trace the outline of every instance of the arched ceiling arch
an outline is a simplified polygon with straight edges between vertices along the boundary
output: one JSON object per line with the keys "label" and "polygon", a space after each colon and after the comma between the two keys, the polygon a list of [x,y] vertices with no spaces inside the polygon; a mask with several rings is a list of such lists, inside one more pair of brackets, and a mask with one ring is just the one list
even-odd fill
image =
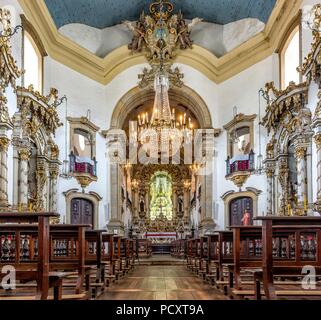
{"label": "arched ceiling arch", "polygon": [[[140,105],[147,101],[153,100],[155,95],[154,91],[149,89],[142,89],[138,87],[135,87],[124,95],[118,102],[114,109],[110,125],[110,129],[122,129],[128,116]],[[169,93],[169,97],[189,108],[189,109],[197,119],[198,123],[201,128],[212,128],[212,120],[211,115],[207,106],[203,99],[192,89],[184,85],[182,88],[172,88]]]}

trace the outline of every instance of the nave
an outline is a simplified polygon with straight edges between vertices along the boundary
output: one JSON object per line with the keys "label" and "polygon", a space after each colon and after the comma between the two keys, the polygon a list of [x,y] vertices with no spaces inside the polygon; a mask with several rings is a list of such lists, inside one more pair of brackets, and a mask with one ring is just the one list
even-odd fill
{"label": "nave", "polygon": [[[181,263],[178,265],[174,262],[182,262],[177,259],[172,261],[174,264],[160,265],[139,265],[124,279],[114,286],[107,288],[105,293],[98,298],[100,300],[227,300],[228,298],[207,283],[205,283],[195,275],[187,271],[186,265]],[[162,260],[162,256],[156,258]]]}

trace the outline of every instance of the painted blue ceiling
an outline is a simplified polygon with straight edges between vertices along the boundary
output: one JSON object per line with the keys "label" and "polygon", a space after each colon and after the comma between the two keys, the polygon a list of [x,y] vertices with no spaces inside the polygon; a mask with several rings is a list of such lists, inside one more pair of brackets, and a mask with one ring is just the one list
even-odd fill
{"label": "painted blue ceiling", "polygon": [[[84,24],[101,29],[118,24],[125,20],[137,20],[143,9],[149,13],[149,5],[153,0],[44,0],[58,28],[64,25],[72,23],[79,23]],[[245,18],[256,18],[265,23],[267,22],[275,5],[276,0],[171,0],[175,7],[174,10],[176,12],[181,9],[186,19],[191,19],[197,17],[203,18],[206,21],[221,24],[225,24]]]}

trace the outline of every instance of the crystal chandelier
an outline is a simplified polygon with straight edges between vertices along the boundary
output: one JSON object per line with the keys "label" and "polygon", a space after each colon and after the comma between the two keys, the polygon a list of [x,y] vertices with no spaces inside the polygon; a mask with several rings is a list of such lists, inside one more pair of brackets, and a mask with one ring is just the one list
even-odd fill
{"label": "crystal chandelier", "polygon": [[138,115],[138,139],[141,144],[146,147],[147,145],[151,155],[154,155],[158,157],[159,153],[165,154],[169,152],[169,156],[172,156],[178,152],[183,142],[187,143],[191,143],[193,136],[193,124],[190,116],[187,120],[186,112],[176,119],[176,111],[174,108],[171,110],[168,91],[170,86],[169,79],[169,74],[165,71],[164,62],[164,43],[164,38],[166,35],[165,28],[163,31],[163,2],[160,0],[160,18],[158,32],[158,36],[160,44],[160,63],[159,70],[155,75],[154,84],[155,98],[151,118],[147,112],[142,114]]}
{"label": "crystal chandelier", "polygon": [[193,134],[193,124],[190,116],[187,120],[186,112],[176,119],[176,111],[173,107],[171,111],[168,92],[169,88],[169,80],[168,75],[161,65],[160,70],[156,75],[154,82],[155,98],[151,118],[147,112],[138,116],[138,140],[144,145],[150,142],[151,153],[155,152],[155,154],[164,151],[168,146],[172,148],[170,151],[173,152],[173,148],[173,144],[181,144],[184,139],[191,141]]}

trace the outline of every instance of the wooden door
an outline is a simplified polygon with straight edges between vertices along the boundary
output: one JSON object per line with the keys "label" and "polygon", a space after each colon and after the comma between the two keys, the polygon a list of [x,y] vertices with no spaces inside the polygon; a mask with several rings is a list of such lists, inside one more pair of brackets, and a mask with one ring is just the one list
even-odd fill
{"label": "wooden door", "polygon": [[229,221],[231,226],[233,225],[237,226],[238,225],[242,225],[242,220],[244,212],[247,210],[250,214],[251,219],[250,220],[250,224],[253,225],[253,202],[252,198],[246,197],[242,197],[244,198],[239,198],[235,199],[230,202],[229,211]]}
{"label": "wooden door", "polygon": [[72,199],[71,206],[71,224],[90,224],[94,227],[93,207],[93,203],[87,199],[75,198],[76,199]]}

